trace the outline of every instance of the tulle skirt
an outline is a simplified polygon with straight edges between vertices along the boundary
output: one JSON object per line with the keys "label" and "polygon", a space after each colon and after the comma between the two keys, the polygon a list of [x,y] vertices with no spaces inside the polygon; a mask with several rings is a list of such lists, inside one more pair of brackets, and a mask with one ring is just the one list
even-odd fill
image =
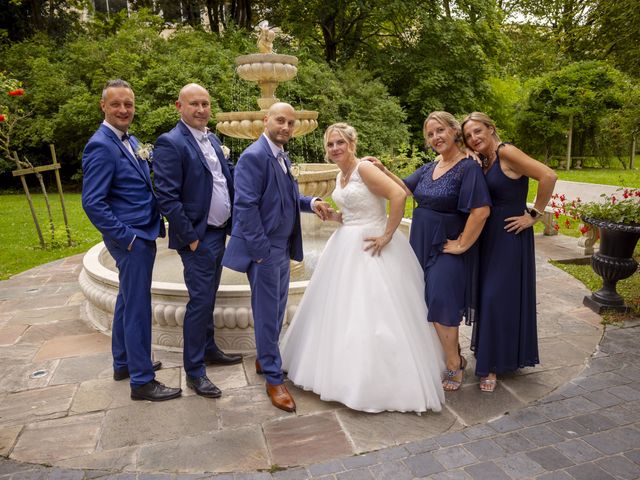
{"label": "tulle skirt", "polygon": [[323,400],[340,402],[353,409],[369,412],[392,411],[440,411],[445,399],[440,377],[445,368],[444,355],[433,325],[427,322],[427,308],[425,304],[423,271],[405,236],[397,231],[391,242],[384,247],[381,256],[374,257],[364,250],[364,238],[382,233],[385,225],[349,226],[342,225],[330,238],[318,263],[301,302],[281,344],[283,367],[294,384],[318,394]]}

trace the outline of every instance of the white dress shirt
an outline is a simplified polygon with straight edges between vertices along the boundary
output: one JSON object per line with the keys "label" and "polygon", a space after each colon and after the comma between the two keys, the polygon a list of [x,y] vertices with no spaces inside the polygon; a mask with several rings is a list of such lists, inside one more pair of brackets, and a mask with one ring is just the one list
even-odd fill
{"label": "white dress shirt", "polygon": [[183,122],[194,137],[207,162],[212,177],[213,183],[212,195],[210,201],[210,207],[207,222],[209,226],[223,226],[231,216],[231,204],[226,179],[222,172],[220,161],[208,136],[208,130],[204,132],[200,130],[195,129]]}

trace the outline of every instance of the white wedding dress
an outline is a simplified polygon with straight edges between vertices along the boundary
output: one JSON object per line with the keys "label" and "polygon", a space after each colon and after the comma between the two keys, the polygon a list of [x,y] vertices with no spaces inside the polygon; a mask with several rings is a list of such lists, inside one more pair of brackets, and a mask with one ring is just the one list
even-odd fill
{"label": "white wedding dress", "polygon": [[362,180],[357,167],[345,188],[341,188],[339,175],[332,197],[342,212],[343,223],[330,238],[318,263],[301,302],[281,344],[283,367],[294,384],[318,394],[322,400],[340,402],[353,409],[369,412],[394,411],[407,412],[440,411],[445,399],[440,376],[445,368],[444,355],[433,325],[427,323],[427,308],[425,304],[423,271],[405,236],[400,232],[395,233],[392,240],[383,248],[381,256],[374,257],[364,250],[366,237],[382,235],[386,224],[386,200],[371,193]]}

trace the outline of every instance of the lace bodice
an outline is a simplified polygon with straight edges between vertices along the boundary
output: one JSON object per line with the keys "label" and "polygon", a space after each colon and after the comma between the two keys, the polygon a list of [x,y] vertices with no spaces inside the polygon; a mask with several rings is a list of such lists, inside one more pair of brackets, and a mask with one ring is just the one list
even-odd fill
{"label": "lace bodice", "polygon": [[342,212],[343,225],[364,225],[386,223],[386,199],[373,194],[364,183],[359,173],[359,164],[352,174],[346,186],[342,189],[341,184],[342,172],[339,173],[336,182],[336,186],[332,194],[332,198]]}

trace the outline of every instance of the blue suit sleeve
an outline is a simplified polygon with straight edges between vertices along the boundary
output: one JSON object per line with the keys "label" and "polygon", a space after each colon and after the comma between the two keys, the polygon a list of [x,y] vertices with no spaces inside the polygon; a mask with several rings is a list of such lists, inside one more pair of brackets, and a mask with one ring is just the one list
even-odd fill
{"label": "blue suit sleeve", "polygon": [[165,134],[157,139],[154,149],[154,175],[157,198],[161,213],[168,219],[170,228],[175,234],[182,248],[197,240],[198,236],[191,221],[185,213],[182,199],[183,169],[182,156],[176,144]]}
{"label": "blue suit sleeve", "polygon": [[313,197],[300,195],[299,198],[299,202],[301,211],[309,213],[313,213],[312,204],[313,200],[319,197]]}
{"label": "blue suit sleeve", "polygon": [[116,217],[107,201],[111,185],[115,172],[116,156],[105,143],[90,141],[85,148],[82,159],[83,173],[82,206],[92,224],[100,231],[102,235],[117,242],[121,248],[127,249],[135,237],[133,230]]}
{"label": "blue suit sleeve", "polygon": [[254,261],[266,258],[270,255],[270,243],[265,232],[260,211],[261,198],[263,194],[266,171],[266,163],[253,154],[245,152],[240,158],[236,166],[234,177],[235,194],[233,214],[234,218],[234,225],[238,230],[239,235],[243,237],[246,243],[249,254]]}

